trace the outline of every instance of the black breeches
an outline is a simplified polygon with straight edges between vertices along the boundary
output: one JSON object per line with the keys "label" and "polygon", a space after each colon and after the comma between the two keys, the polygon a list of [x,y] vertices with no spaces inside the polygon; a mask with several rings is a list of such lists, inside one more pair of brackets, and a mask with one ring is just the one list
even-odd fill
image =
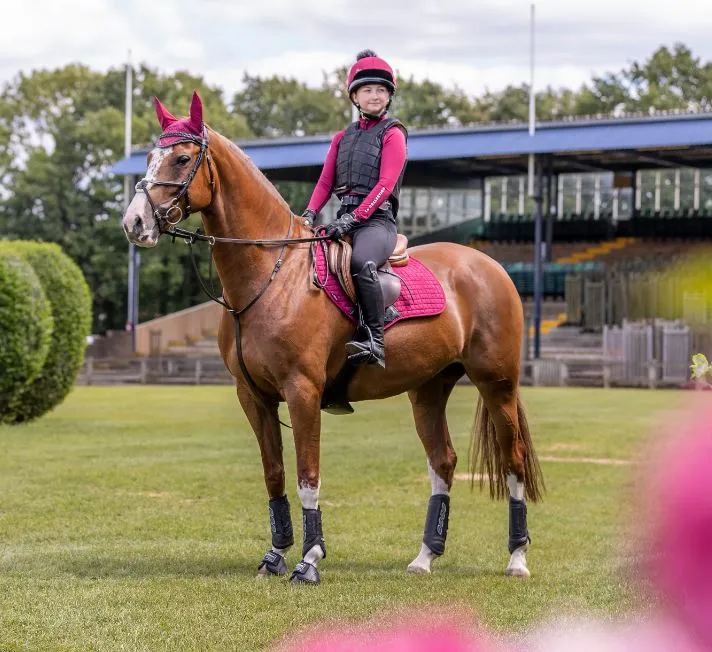
{"label": "black breeches", "polygon": [[382,216],[378,212],[365,222],[353,229],[351,233],[353,237],[352,246],[351,275],[356,275],[367,261],[373,261],[378,267],[384,264],[392,253],[395,247],[397,236],[397,227],[389,213]]}

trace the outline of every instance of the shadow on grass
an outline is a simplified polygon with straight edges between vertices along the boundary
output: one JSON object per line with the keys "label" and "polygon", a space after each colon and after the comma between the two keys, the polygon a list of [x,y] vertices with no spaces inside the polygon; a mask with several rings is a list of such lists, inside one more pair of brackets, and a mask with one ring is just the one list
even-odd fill
{"label": "shadow on grass", "polygon": [[70,558],[64,557],[51,564],[59,574],[69,574],[82,579],[131,578],[142,579],[160,577],[193,578],[238,575],[255,575],[258,562],[252,563],[232,557],[189,558],[161,557],[150,556],[142,557],[128,556],[83,557],[79,556]]}
{"label": "shadow on grass", "polygon": [[[26,558],[15,563],[0,565],[0,572],[36,575],[70,575],[82,579],[130,578],[139,579],[162,577],[187,578],[212,578],[230,576],[247,578],[256,576],[259,558],[249,561],[243,558],[225,555],[185,557],[148,555],[138,556],[134,554],[102,556],[64,553],[60,555],[44,555],[38,559]],[[327,559],[320,564],[320,570],[324,576],[337,575],[343,578],[352,576],[365,577],[380,575],[385,579],[408,578],[427,580],[431,578],[445,577],[494,578],[504,576],[503,572],[492,567],[456,565],[435,566],[431,575],[418,576],[406,572],[408,561],[374,561],[341,559]],[[298,561],[298,550],[286,558],[290,572]]]}

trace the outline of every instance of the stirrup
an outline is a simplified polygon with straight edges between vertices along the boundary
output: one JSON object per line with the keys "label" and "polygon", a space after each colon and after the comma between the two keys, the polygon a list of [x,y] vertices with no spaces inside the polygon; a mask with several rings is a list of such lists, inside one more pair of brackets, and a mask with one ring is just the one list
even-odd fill
{"label": "stirrup", "polygon": [[351,341],[346,344],[346,349],[348,361],[353,365],[372,364],[376,364],[385,369],[385,356],[381,357],[377,356],[373,349],[373,340],[369,339],[367,342]]}

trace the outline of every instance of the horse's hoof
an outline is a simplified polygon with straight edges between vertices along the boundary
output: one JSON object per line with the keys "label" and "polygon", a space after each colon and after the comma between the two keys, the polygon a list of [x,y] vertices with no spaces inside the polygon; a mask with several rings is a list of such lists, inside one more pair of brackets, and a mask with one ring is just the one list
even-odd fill
{"label": "horse's hoof", "polygon": [[409,573],[416,574],[431,574],[431,565],[434,559],[437,557],[425,543],[422,543],[420,552],[417,557],[408,565],[407,570]]}
{"label": "horse's hoof", "polygon": [[506,575],[512,577],[529,578],[531,575],[530,571],[525,567],[516,567],[510,568],[509,566],[506,571]]}
{"label": "horse's hoof", "polygon": [[308,585],[318,585],[320,582],[320,576],[316,566],[302,560],[295,568],[290,577],[290,582],[295,585],[299,585],[303,584]]}
{"label": "horse's hoof", "polygon": [[505,574],[511,577],[530,577],[531,575],[527,566],[527,545],[525,544],[515,550],[510,557]]}
{"label": "horse's hoof", "polygon": [[430,574],[431,572],[430,567],[420,563],[416,563],[415,561],[410,563],[407,568],[408,573],[415,574]]}
{"label": "horse's hoof", "polygon": [[273,576],[283,576],[288,573],[288,569],[284,557],[278,553],[273,551],[268,551],[259,565],[258,568],[257,579],[264,579]]}
{"label": "horse's hoof", "polygon": [[506,575],[508,576],[524,578],[529,578],[531,574],[527,567],[525,554],[527,549],[527,545],[524,545],[514,551],[511,556],[506,571]]}

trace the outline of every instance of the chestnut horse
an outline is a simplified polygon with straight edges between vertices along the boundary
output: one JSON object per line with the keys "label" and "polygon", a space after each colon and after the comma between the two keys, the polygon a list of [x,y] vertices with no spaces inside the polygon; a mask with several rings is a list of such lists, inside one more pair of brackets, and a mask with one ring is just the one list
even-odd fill
{"label": "chestnut horse", "polygon": [[[313,262],[309,245],[301,241],[275,247],[253,241],[314,238],[314,231],[293,213],[272,185],[237,146],[203,124],[201,99],[194,93],[189,118],[175,119],[156,99],[156,109],[164,132],[148,156],[148,171],[123,217],[123,228],[130,242],[143,247],[155,247],[160,236],[192,212],[200,212],[228,307],[243,311],[238,321],[226,310],[221,318],[218,340],[223,361],[235,380],[238,399],[259,442],[269,503],[272,546],[258,567],[259,576],[286,574],[285,552],[293,543],[291,516],[287,499],[278,404],[286,401],[292,425],[297,465],[297,492],[302,505],[304,533],[302,559],[291,575],[292,582],[319,583],[317,565],[325,555],[319,502],[320,484],[321,401],[325,391],[346,365],[345,343],[353,336],[353,325],[310,280]],[[509,575],[529,577],[525,554],[529,543],[525,499],[539,500],[544,485],[519,394],[520,355],[523,332],[523,305],[511,280],[500,264],[473,248],[445,242],[409,248],[409,254],[427,266],[440,281],[447,299],[444,311],[436,316],[406,320],[386,331],[386,368],[363,366],[356,370],[347,388],[348,401],[380,399],[407,392],[412,405],[417,433],[424,446],[432,488],[421,549],[407,570],[417,573],[430,573],[432,560],[444,553],[450,507],[449,498],[457,460],[446,421],[446,403],[457,381],[466,374],[480,392],[470,451],[470,472],[488,480],[491,497],[509,498]]]}

